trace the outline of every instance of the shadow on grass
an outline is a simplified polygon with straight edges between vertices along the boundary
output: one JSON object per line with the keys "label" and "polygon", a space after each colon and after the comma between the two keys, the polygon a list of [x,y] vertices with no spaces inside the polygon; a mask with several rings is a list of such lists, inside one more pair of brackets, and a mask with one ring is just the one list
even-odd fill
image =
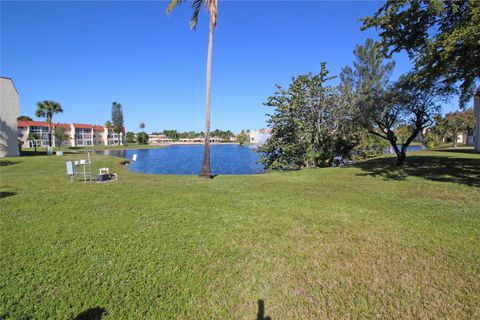
{"label": "shadow on grass", "polygon": [[258,301],[258,305],[257,320],[272,320],[272,318],[268,316],[265,316],[265,303],[263,299],[259,299]]}
{"label": "shadow on grass", "polygon": [[386,180],[404,180],[410,176],[423,178],[429,180],[441,182],[448,182],[472,186],[480,186],[480,159],[448,157],[439,155],[440,156],[408,156],[404,165],[400,167],[395,165],[396,158],[385,158],[373,159],[353,166],[360,168],[364,173],[357,174],[363,176],[368,175],[375,177],[382,177]]}
{"label": "shadow on grass", "polygon": [[6,198],[7,197],[12,196],[17,194],[17,192],[5,191],[0,191],[0,199]]}
{"label": "shadow on grass", "polygon": [[[20,155],[23,156],[28,156],[26,157],[33,156],[43,156],[47,155],[47,151],[46,151],[37,150],[36,152],[34,151],[26,150],[22,150]],[[64,154],[76,154],[75,152],[63,151]],[[55,154],[51,155],[54,156],[55,156]]]}
{"label": "shadow on grass", "polygon": [[20,161],[4,160],[0,160],[0,166],[7,166],[14,165],[20,163]]}
{"label": "shadow on grass", "polygon": [[75,317],[74,320],[100,320],[106,313],[106,309],[102,307],[94,307],[96,308],[91,308],[87,310],[82,312]]}
{"label": "shadow on grass", "polygon": [[476,153],[473,148],[450,148],[446,149],[435,149],[432,151],[439,152],[444,152],[461,153],[470,154],[474,154]]}

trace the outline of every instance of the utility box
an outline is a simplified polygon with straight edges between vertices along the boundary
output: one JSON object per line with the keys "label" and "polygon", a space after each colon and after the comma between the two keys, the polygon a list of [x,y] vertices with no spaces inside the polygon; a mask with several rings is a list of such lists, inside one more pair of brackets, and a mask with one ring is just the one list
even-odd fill
{"label": "utility box", "polygon": [[72,161],[67,161],[66,163],[67,175],[71,176],[75,174],[74,167],[74,162]]}
{"label": "utility box", "polygon": [[109,179],[109,174],[97,174],[96,177],[96,181],[99,182],[108,181]]}

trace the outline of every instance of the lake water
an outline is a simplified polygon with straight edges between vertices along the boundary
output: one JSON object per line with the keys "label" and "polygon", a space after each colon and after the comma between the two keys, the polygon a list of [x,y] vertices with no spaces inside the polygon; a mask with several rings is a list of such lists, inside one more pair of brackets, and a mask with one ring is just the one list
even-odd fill
{"label": "lake water", "polygon": [[[131,171],[156,174],[174,174],[195,175],[199,174],[203,161],[203,145],[174,145],[163,148],[139,149],[117,150],[110,150],[96,151],[100,153],[113,156],[121,157],[132,160],[133,154],[137,154],[137,160],[134,164],[129,166]],[[216,175],[233,174],[256,174],[264,172],[262,164],[257,163],[260,157],[255,148],[249,146],[231,145],[211,145],[211,166],[212,174]]]}
{"label": "lake water", "polygon": [[[408,157],[408,152],[418,151],[427,149],[425,146],[421,145],[422,146],[416,145],[412,145],[414,146],[408,146],[407,149],[407,155]],[[393,147],[389,147],[391,148],[386,149],[384,153],[387,154],[395,154]],[[399,148],[401,148],[401,145],[398,145]]]}
{"label": "lake water", "polygon": [[[97,153],[124,158],[132,160],[134,154],[137,154],[137,161],[128,168],[132,171],[155,174],[171,174],[194,175],[199,174],[203,160],[203,145],[175,145],[162,148],[117,150],[108,150],[96,151]],[[216,175],[235,174],[256,174],[264,172],[263,166],[258,163],[260,156],[256,151],[256,147],[235,145],[211,145],[211,164],[212,174]],[[425,146],[408,146],[407,152],[423,150]],[[393,148],[385,149],[385,153],[394,153]]]}

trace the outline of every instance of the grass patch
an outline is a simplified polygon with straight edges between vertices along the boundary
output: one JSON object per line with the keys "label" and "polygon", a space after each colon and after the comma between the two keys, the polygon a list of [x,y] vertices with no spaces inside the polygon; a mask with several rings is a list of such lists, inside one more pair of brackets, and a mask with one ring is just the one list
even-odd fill
{"label": "grass patch", "polygon": [[22,157],[2,160],[0,185],[2,193],[0,219],[1,249],[0,272],[0,318],[117,319],[135,318],[152,319],[274,319],[401,318],[436,318],[471,319],[480,317],[480,191],[479,184],[480,154],[426,151],[411,154],[405,167],[395,168],[393,158],[374,159],[349,168],[330,168],[249,176],[219,176],[212,180],[189,176],[149,175],[129,172],[120,167],[118,158],[93,155],[94,168],[109,167],[119,174],[119,181],[103,184],[76,182],[70,183],[65,173],[65,161],[80,159],[82,155]]}

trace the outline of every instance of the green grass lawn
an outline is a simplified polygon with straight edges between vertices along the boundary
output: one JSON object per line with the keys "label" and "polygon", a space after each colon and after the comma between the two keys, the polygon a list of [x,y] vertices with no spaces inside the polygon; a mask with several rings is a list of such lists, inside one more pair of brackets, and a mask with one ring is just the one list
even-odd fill
{"label": "green grass lawn", "polygon": [[82,155],[20,157],[1,160],[0,263],[0,319],[357,319],[370,318],[393,319],[469,319],[480,318],[480,155],[459,152],[425,151],[410,154],[405,167],[400,169],[393,166],[394,158],[374,159],[349,168],[330,168],[249,176],[219,176],[210,181],[193,176],[166,176],[131,173],[119,166],[119,158],[93,155],[94,169],[108,166],[119,173],[119,181],[100,184],[69,181],[65,173],[65,160],[79,159]]}

